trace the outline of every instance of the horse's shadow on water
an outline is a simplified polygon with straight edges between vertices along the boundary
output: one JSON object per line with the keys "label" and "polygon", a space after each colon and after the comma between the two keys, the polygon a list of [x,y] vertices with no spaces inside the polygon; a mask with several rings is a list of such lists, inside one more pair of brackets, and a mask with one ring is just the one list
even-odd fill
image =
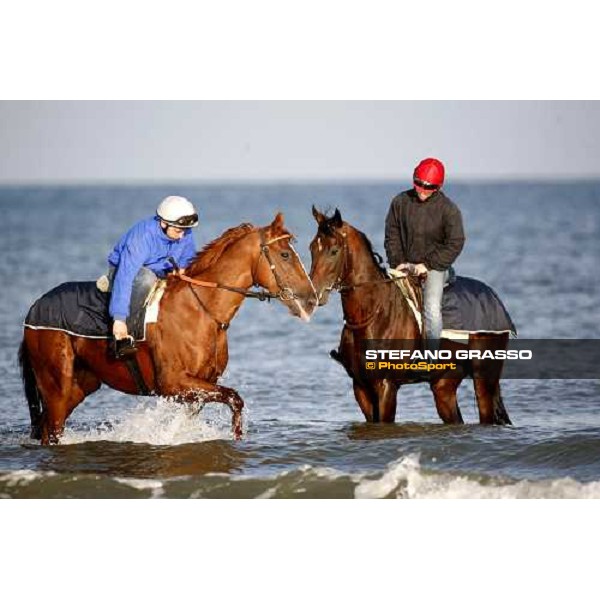
{"label": "horse's shadow on water", "polygon": [[128,442],[99,441],[43,447],[37,447],[44,455],[38,463],[38,468],[61,473],[93,474],[127,478],[165,478],[195,476],[211,473],[230,473],[240,470],[248,456],[248,452],[240,449],[234,442],[226,440],[213,440],[197,443],[190,443],[173,446],[159,446]]}

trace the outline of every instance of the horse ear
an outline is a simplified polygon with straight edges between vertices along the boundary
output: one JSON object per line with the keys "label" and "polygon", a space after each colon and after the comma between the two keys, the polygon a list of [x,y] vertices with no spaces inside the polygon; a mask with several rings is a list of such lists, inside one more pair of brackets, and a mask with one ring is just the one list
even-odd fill
{"label": "horse ear", "polygon": [[324,223],[326,219],[325,215],[318,211],[314,205],[312,207],[312,213],[319,226],[323,223]]}
{"label": "horse ear", "polygon": [[331,216],[330,224],[334,227],[338,228],[342,227],[343,223],[342,217],[340,212],[338,208],[337,207],[334,214],[332,218]]}
{"label": "horse ear", "polygon": [[273,232],[277,232],[279,233],[283,231],[284,229],[284,217],[282,213],[278,212],[270,226],[273,231]]}

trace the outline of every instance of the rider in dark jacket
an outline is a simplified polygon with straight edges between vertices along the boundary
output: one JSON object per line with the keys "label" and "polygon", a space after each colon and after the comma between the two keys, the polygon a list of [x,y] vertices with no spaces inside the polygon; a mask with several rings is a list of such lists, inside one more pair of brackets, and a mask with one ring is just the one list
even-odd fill
{"label": "rider in dark jacket", "polygon": [[429,348],[437,349],[442,329],[441,304],[444,283],[448,280],[449,269],[462,250],[465,238],[460,210],[441,190],[444,180],[444,166],[439,160],[432,158],[422,160],[415,170],[413,178],[414,188],[401,193],[392,199],[385,225],[385,249],[390,267],[399,270],[406,270],[410,264],[414,274],[426,276],[424,287],[424,310],[426,335],[430,341]]}

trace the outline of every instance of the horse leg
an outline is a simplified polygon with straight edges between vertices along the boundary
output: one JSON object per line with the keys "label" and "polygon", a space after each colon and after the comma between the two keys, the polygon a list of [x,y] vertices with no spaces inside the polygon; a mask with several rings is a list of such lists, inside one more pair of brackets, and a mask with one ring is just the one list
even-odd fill
{"label": "horse leg", "polygon": [[37,385],[41,397],[42,411],[38,421],[41,445],[56,444],[63,433],[72,389],[74,365],[74,350],[69,336],[61,332],[51,331],[45,331],[29,335],[29,349],[31,363],[38,366],[34,367]]}
{"label": "horse leg", "polygon": [[397,396],[398,386],[393,382],[387,379],[385,379],[378,382],[377,390],[379,398],[379,410],[382,422],[391,423],[395,422],[397,403]]}
{"label": "horse leg", "polygon": [[473,383],[478,407],[480,424],[491,425],[494,419],[493,398],[496,390],[499,386],[497,381],[490,382],[489,380],[482,378],[474,378]]}
{"label": "horse leg", "polygon": [[494,415],[493,424],[498,425],[512,425],[512,422],[508,414],[503,402],[501,392],[500,384],[498,383],[493,399]]}
{"label": "horse leg", "polygon": [[217,402],[225,404],[232,410],[232,432],[236,441],[242,438],[242,410],[244,406],[243,400],[234,389],[223,386],[210,383],[199,379],[189,378],[185,378],[177,383],[176,387],[162,387],[160,391],[161,395],[173,396],[179,401],[191,403],[204,402],[202,403]]}
{"label": "horse leg", "polygon": [[[44,408],[41,418],[41,445],[57,444],[64,431],[65,422],[72,409],[69,409],[73,396],[72,368],[65,371],[56,372],[50,378],[47,373],[46,376],[42,376],[39,385],[43,400]],[[73,408],[85,397],[81,396],[76,402]]]}
{"label": "horse leg", "polygon": [[64,427],[67,416],[70,391],[64,387],[53,382],[48,384],[43,377],[40,383],[40,387],[44,400],[44,408],[41,418],[41,445],[57,444],[64,431]]}
{"label": "horse leg", "polygon": [[67,413],[66,418],[68,419],[75,408],[88,396],[99,389],[101,385],[101,380],[91,372],[83,368],[77,368],[75,371],[75,375],[70,396],[67,407]]}
{"label": "horse leg", "polygon": [[498,379],[474,378],[473,383],[479,411],[480,424],[489,425],[511,425],[512,423],[504,406],[501,395],[500,384]]}
{"label": "horse leg", "polygon": [[464,423],[457,401],[457,391],[462,379],[454,378],[446,378],[442,377],[430,384],[434,397],[438,414],[444,423],[449,424],[460,424]]}
{"label": "horse leg", "polygon": [[379,404],[377,398],[374,399],[373,396],[363,383],[353,380],[353,386],[355,398],[367,422],[379,422]]}
{"label": "horse leg", "polygon": [[[480,424],[496,424],[501,425],[512,424],[502,401],[500,390],[500,380],[503,367],[503,361],[496,361],[489,359],[472,359],[471,367],[475,393],[477,400],[480,420]],[[469,341],[469,349],[490,350],[500,349],[505,350],[508,346],[508,334],[482,334],[480,335],[472,335]]]}

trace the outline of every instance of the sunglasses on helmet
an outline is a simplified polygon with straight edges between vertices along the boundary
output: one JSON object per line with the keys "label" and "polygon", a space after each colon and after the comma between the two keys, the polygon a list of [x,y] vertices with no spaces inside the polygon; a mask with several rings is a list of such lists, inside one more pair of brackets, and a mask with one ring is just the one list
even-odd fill
{"label": "sunglasses on helmet", "polygon": [[195,212],[194,214],[190,215],[183,216],[178,219],[174,221],[168,221],[169,224],[176,227],[193,227],[198,221],[198,216]]}
{"label": "sunglasses on helmet", "polygon": [[432,184],[415,178],[414,181],[414,185],[423,189],[432,191],[435,190],[439,189],[439,185],[435,184]]}

